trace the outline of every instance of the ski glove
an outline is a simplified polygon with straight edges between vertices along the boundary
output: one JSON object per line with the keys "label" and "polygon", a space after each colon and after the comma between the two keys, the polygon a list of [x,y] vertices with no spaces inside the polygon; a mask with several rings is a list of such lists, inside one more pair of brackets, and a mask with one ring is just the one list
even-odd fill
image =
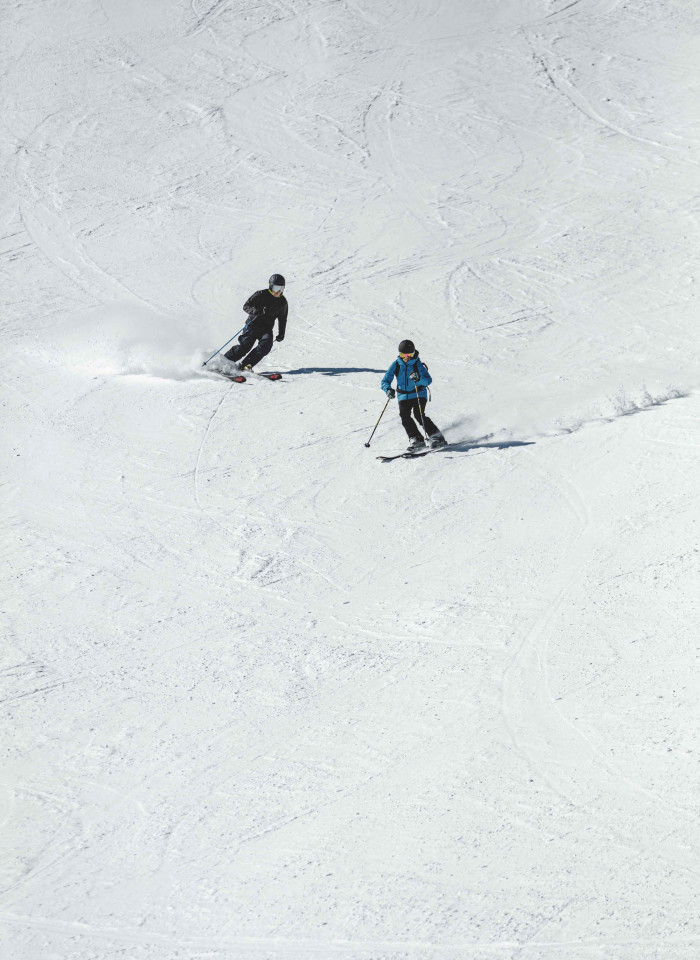
{"label": "ski glove", "polygon": [[282,342],[284,339],[284,335],[278,335],[275,339],[277,340],[275,341]]}
{"label": "ski glove", "polygon": [[390,400],[395,398],[396,394],[395,388],[389,387],[385,391],[387,396]]}
{"label": "ski glove", "polygon": [[417,371],[413,371],[409,376],[409,377],[412,381],[417,382],[420,380],[420,375]]}

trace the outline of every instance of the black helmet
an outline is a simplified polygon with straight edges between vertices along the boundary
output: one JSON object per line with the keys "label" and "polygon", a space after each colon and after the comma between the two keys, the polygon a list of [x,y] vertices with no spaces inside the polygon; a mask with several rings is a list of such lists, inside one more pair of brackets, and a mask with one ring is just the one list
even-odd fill
{"label": "black helmet", "polygon": [[400,354],[404,353],[406,354],[415,352],[415,347],[414,343],[410,340],[402,340],[399,345],[398,350]]}
{"label": "black helmet", "polygon": [[269,287],[272,288],[273,286],[284,287],[286,286],[285,279],[282,275],[275,273],[270,276],[269,281]]}

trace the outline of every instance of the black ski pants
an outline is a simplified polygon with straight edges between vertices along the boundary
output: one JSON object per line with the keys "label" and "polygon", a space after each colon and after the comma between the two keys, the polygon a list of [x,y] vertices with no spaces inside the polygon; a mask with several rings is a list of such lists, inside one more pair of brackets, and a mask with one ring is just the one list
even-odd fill
{"label": "black ski pants", "polygon": [[426,432],[428,436],[438,433],[439,429],[431,419],[426,415],[425,410],[427,398],[420,398],[420,404],[418,398],[401,400],[398,405],[400,417],[407,434],[410,439],[422,438],[422,434],[417,425],[424,423]]}
{"label": "black ski pants", "polygon": [[273,330],[267,321],[253,320],[247,324],[238,339],[238,343],[223,355],[232,362],[240,362],[254,366],[271,351],[273,343]]}

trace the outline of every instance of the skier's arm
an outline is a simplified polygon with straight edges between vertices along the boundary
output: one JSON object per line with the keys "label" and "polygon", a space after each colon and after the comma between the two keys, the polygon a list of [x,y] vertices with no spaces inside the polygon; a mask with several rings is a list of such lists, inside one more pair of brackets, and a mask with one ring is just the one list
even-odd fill
{"label": "skier's arm", "polygon": [[381,383],[381,388],[386,394],[391,389],[394,378],[396,375],[396,362],[395,360],[385,373]]}
{"label": "skier's arm", "polygon": [[278,318],[278,334],[276,339],[280,342],[284,340],[286,329],[288,313],[288,304],[286,300],[280,304],[280,314]]}
{"label": "skier's arm", "polygon": [[260,291],[255,291],[248,299],[243,306],[243,310],[248,314],[250,319],[254,319],[258,314],[260,306]]}
{"label": "skier's arm", "polygon": [[423,362],[419,360],[416,365],[416,369],[420,376],[418,383],[419,386],[429,386],[432,382],[432,378],[427,367]]}

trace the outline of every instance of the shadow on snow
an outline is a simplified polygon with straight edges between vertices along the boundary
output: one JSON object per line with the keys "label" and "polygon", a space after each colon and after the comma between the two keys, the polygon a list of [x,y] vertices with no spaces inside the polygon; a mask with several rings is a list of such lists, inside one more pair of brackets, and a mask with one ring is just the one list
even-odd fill
{"label": "shadow on snow", "polygon": [[491,440],[486,437],[471,440],[467,440],[452,442],[448,441],[447,450],[451,452],[467,452],[476,449],[503,449],[533,445],[536,441],[500,440]]}

